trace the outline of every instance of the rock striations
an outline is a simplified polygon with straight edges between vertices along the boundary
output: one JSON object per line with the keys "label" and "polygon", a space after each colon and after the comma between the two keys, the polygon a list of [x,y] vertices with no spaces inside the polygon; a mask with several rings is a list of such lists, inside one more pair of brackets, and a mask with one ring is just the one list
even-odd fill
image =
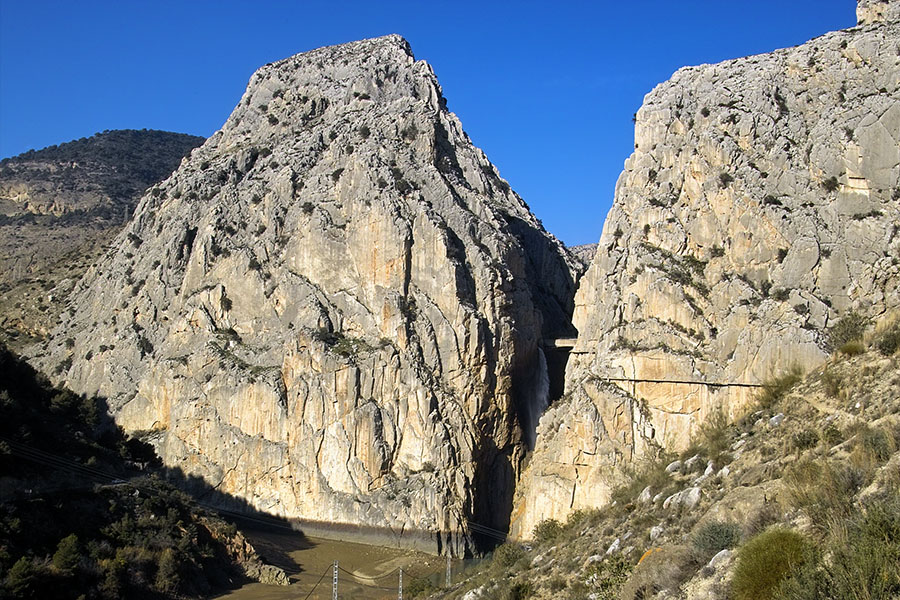
{"label": "rock striations", "polygon": [[527,538],[539,519],[564,516],[576,508],[604,505],[625,464],[643,455],[651,445],[680,451],[707,416],[718,410],[732,417],[743,412],[755,388],[720,384],[757,384],[796,365],[806,369],[823,361],[828,351],[826,329],[851,309],[874,316],[900,304],[900,28],[897,1],[859,4],[860,27],[828,34],[797,47],[713,65],[685,68],[648,94],[637,115],[634,153],[626,162],[597,253],[579,287],[573,321],[579,335],[566,370],[566,397],[545,414],[538,429],[537,447],[520,484],[513,517],[515,534]]}
{"label": "rock striations", "polygon": [[458,554],[471,546],[478,526],[506,529],[517,472],[525,451],[523,426],[539,376],[541,337],[566,333],[573,307],[575,260],[540,225],[479,149],[475,149],[446,104],[430,65],[415,59],[403,38],[390,36],[307,52],[259,69],[227,123],[189,157],[169,179],[150,189],[109,253],[78,285],[49,347],[34,358],[76,390],[106,396],[119,424],[151,441],[165,461],[264,511],[306,522],[340,523],[380,541]]}

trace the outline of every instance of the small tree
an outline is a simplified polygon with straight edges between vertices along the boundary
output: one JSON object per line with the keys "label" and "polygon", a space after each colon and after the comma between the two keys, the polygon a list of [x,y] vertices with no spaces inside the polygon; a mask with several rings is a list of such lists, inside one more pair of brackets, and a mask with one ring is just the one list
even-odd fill
{"label": "small tree", "polygon": [[5,588],[12,593],[12,597],[17,598],[31,597],[34,592],[35,582],[37,575],[36,570],[32,562],[29,558],[23,556],[10,568],[5,579]]}
{"label": "small tree", "polygon": [[533,531],[533,539],[535,543],[543,545],[544,544],[553,542],[562,532],[563,528],[560,522],[555,519],[546,519],[539,522],[535,527]]}
{"label": "small tree", "polygon": [[77,535],[71,534],[60,541],[52,558],[53,565],[58,569],[65,572],[71,572],[77,567],[81,559],[79,548],[79,541]]}
{"label": "small tree", "polygon": [[178,566],[178,561],[175,552],[172,548],[166,548],[161,552],[158,562],[158,567],[156,576],[155,587],[161,592],[165,593],[175,591],[179,585]]}

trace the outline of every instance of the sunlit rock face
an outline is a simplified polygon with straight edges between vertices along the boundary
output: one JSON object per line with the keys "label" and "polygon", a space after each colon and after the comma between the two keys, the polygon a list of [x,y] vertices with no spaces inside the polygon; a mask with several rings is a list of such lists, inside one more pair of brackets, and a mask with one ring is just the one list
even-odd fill
{"label": "sunlit rock face", "polygon": [[896,0],[857,0],[857,5],[856,14],[859,25],[868,25],[887,22],[888,23],[900,21],[900,1]]}
{"label": "sunlit rock face", "polygon": [[757,384],[796,365],[806,369],[821,362],[828,352],[826,329],[852,309],[874,316],[900,304],[900,30],[896,17],[897,2],[865,2],[859,8],[866,16],[864,26],[828,34],[797,47],[713,65],[685,68],[648,94],[636,117],[635,149],[618,181],[614,204],[604,227],[596,255],[577,291],[574,322],[579,334],[566,371],[566,398],[546,412],[538,430],[536,450],[517,492],[512,530],[525,538],[542,518],[564,518],[571,510],[605,504],[624,467],[653,447],[683,450],[701,423],[716,410],[732,418],[747,410],[755,388],[656,382],[667,381]]}
{"label": "sunlit rock face", "polygon": [[259,69],[229,120],[166,181],[150,190],[107,256],[77,287],[64,323],[37,361],[77,390],[106,396],[118,423],[152,441],[168,463],[263,511],[306,521],[343,524],[388,543],[459,553],[471,547],[468,521],[503,530],[507,526],[515,480],[525,449],[520,418],[532,393],[522,385],[540,367],[539,341],[568,327],[573,306],[575,261],[542,227],[448,111],[430,65],[415,59],[403,38],[390,36],[307,52]]}

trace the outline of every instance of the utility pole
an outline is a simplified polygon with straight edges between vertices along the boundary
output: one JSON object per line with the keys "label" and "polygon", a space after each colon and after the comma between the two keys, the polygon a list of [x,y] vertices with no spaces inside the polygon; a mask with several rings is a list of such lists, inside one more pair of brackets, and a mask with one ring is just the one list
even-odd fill
{"label": "utility pole", "polygon": [[336,559],[333,564],[333,600],[338,600],[338,562]]}
{"label": "utility pole", "polygon": [[399,579],[398,596],[398,600],[403,600],[403,574],[402,567],[399,571]]}
{"label": "utility pole", "polygon": [[448,548],[447,554],[446,571],[445,585],[448,589],[451,585],[451,553],[449,547]]}

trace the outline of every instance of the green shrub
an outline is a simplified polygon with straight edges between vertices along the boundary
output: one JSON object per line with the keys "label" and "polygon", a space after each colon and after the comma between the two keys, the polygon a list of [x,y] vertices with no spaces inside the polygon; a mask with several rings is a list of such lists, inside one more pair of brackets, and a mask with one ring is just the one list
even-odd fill
{"label": "green shrub", "polygon": [[691,544],[696,556],[699,561],[704,563],[721,550],[733,548],[740,541],[741,533],[740,527],[735,522],[709,521],[696,530],[691,538]]}
{"label": "green shrub", "polygon": [[62,571],[73,571],[78,565],[81,558],[79,550],[79,543],[77,535],[71,534],[60,541],[52,558],[53,566]]}
{"label": "green shrub", "polygon": [[525,556],[525,553],[519,544],[507,542],[501,545],[494,550],[492,561],[492,565],[501,569],[505,569],[511,567],[519,560]]}
{"label": "green shrub", "polygon": [[865,353],[866,347],[861,341],[851,341],[843,344],[838,348],[838,352],[846,356],[857,356]]}
{"label": "green shrub", "polygon": [[839,527],[851,512],[853,496],[861,484],[858,471],[831,463],[805,459],[797,462],[786,469],[782,478],[788,500],[793,507],[803,509],[809,516],[818,529],[827,530]]}
{"label": "green shrub", "polygon": [[10,568],[3,583],[4,583],[3,589],[7,590],[12,593],[12,598],[22,598],[31,597],[37,584],[38,573],[30,559],[23,556]]}
{"label": "green shrub", "polygon": [[178,571],[179,566],[175,551],[171,548],[166,548],[160,554],[158,560],[155,582],[155,588],[159,591],[165,593],[171,592],[177,590],[180,582]]}
{"label": "green shrub", "polygon": [[802,378],[802,373],[798,367],[792,367],[786,374],[772,378],[764,382],[762,391],[757,396],[757,400],[760,406],[767,409],[775,406]]}
{"label": "green shrub", "polygon": [[533,586],[530,582],[527,581],[523,582],[517,582],[502,586],[502,590],[500,594],[498,594],[498,600],[524,600],[532,596],[533,592]]}
{"label": "green shrub", "polygon": [[566,580],[562,577],[558,576],[554,576],[548,580],[547,585],[550,592],[553,593],[563,590],[567,587]]}
{"label": "green shrub", "polygon": [[614,489],[611,495],[611,500],[622,506],[626,505],[634,501],[644,488],[648,486],[656,493],[664,490],[672,483],[672,479],[665,469],[671,457],[661,452],[657,457],[644,459],[626,471],[629,481],[624,485]]}
{"label": "green shrub", "polygon": [[717,464],[721,463],[731,445],[731,433],[727,419],[725,415],[720,409],[711,414],[707,419],[700,427],[699,437],[700,444],[708,459]]}
{"label": "green shrub", "polygon": [[850,459],[853,466],[865,473],[870,474],[878,467],[888,460],[896,449],[896,442],[891,432],[881,428],[872,428],[865,424],[861,424],[852,428],[850,433],[855,435],[852,446]]}
{"label": "green shrub", "polygon": [[731,586],[732,593],[734,600],[767,600],[773,598],[780,583],[801,567],[807,558],[810,546],[801,534],[784,528],[776,527],[763,532],[746,543],[737,553],[737,561]]}
{"label": "green shrub", "polygon": [[559,537],[563,530],[563,527],[559,521],[555,519],[546,519],[539,522],[534,528],[532,536],[533,540],[536,544],[542,545],[551,543]]}
{"label": "green shrub", "polygon": [[823,385],[824,391],[827,396],[835,398],[839,397],[843,380],[841,376],[827,369],[822,373],[821,380]]}
{"label": "green shrub", "polygon": [[836,446],[844,441],[844,434],[833,424],[829,424],[823,431],[822,437],[829,446]]}
{"label": "green shrub", "polygon": [[875,347],[885,356],[892,356],[900,347],[900,318],[877,333],[874,342]]}
{"label": "green shrub", "polygon": [[603,515],[602,511],[598,509],[578,509],[569,514],[563,529],[578,533],[582,528],[595,525],[599,522]]}
{"label": "green shrub", "polygon": [[632,572],[632,567],[621,554],[604,559],[598,563],[594,563],[587,569],[586,580],[592,591],[592,596],[599,600],[614,600],[618,598],[619,594]]}
{"label": "green shrub", "polygon": [[408,584],[404,581],[404,592],[411,597],[417,597],[427,595],[429,595],[438,588],[427,578],[412,578]]}
{"label": "green shrub", "polygon": [[842,600],[846,598],[864,598],[868,600],[889,600],[897,598],[900,593],[900,502],[895,498],[889,501],[880,501],[868,506],[859,518],[849,521],[849,529],[845,536],[828,538],[823,552],[811,554],[809,559],[794,575],[783,582],[774,597],[778,600]]}
{"label": "green shrub", "polygon": [[791,441],[791,445],[794,450],[800,451],[814,447],[818,444],[819,436],[815,430],[809,429],[805,429],[792,436]]}
{"label": "green shrub", "polygon": [[862,339],[870,323],[868,318],[856,312],[850,312],[838,321],[830,330],[828,334],[828,339],[829,343],[832,348],[839,348],[849,342],[858,341]]}

